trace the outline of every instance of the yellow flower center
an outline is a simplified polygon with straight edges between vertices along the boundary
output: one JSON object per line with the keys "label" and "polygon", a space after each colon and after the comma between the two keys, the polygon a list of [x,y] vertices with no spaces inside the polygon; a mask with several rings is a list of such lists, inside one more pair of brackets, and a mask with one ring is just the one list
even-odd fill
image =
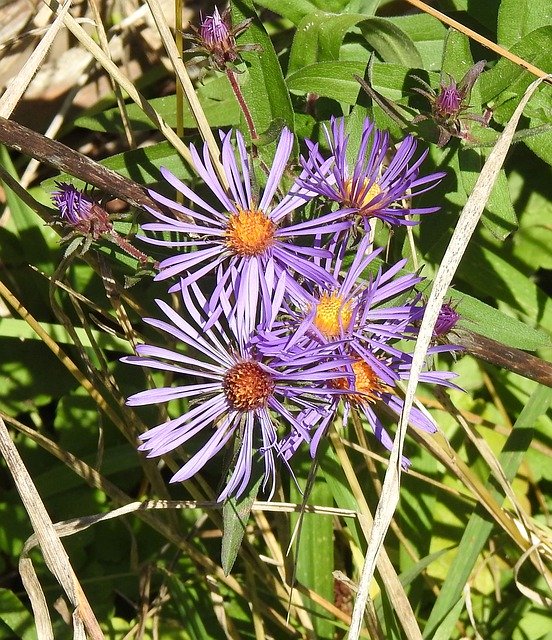
{"label": "yellow flower center", "polygon": [[334,338],[340,336],[342,328],[347,329],[352,315],[352,300],[344,302],[341,296],[336,292],[330,293],[323,293],[317,303],[314,324],[323,335],[328,338]]}
{"label": "yellow flower center", "polygon": [[377,196],[383,191],[375,181],[368,189],[369,181],[364,179],[362,187],[359,187],[358,183],[354,184],[353,183],[352,179],[348,178],[344,185],[344,202],[345,206],[359,208],[359,215],[369,215],[371,210],[370,204],[376,196]]}
{"label": "yellow flower center", "polygon": [[[354,374],[354,391],[345,395],[350,402],[360,402],[365,401],[374,403],[381,393],[390,392],[390,387],[381,381],[368,363],[361,359],[356,359],[352,365],[352,369]],[[334,388],[345,390],[350,389],[351,385],[349,379],[345,378],[338,378],[332,382]]]}
{"label": "yellow flower center", "polygon": [[230,214],[226,231],[226,245],[234,254],[250,257],[264,253],[274,242],[274,236],[276,228],[276,224],[270,220],[264,212],[257,210],[245,210],[239,209],[237,213]]}
{"label": "yellow flower center", "polygon": [[253,361],[246,361],[237,364],[227,371],[223,379],[222,385],[226,397],[231,407],[236,410],[244,412],[257,409],[266,406],[269,398],[273,392],[275,384],[271,376],[261,368],[259,364]]}

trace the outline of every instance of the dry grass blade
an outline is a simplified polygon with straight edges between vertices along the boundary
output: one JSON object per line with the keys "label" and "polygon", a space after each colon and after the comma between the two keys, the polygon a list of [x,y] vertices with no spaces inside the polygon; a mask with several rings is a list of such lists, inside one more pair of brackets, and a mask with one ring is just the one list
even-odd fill
{"label": "dry grass blade", "polygon": [[[377,567],[386,589],[391,602],[408,640],[422,640],[422,635],[412,608],[391,561],[386,552],[383,548],[377,560]],[[352,492],[358,504],[358,519],[367,541],[369,542],[373,523],[372,516],[356,475],[355,471],[339,437],[333,429],[330,433],[331,441],[347,479]]]}
{"label": "dry grass blade", "polygon": [[447,25],[463,33],[471,39],[478,42],[488,49],[493,51],[501,56],[522,67],[534,75],[550,83],[552,79],[546,72],[536,67],[530,63],[497,44],[486,38],[475,31],[454,20],[420,0],[406,0],[412,5],[416,7]]}
{"label": "dry grass blade", "polygon": [[47,54],[50,47],[53,41],[63,24],[66,15],[71,5],[71,0],[67,0],[65,4],[61,6],[58,15],[26,62],[22,70],[12,79],[5,92],[0,99],[0,115],[7,118],[9,117],[17,105],[37,71],[42,61]]}
{"label": "dry grass blade", "polygon": [[[12,442],[4,421],[0,417],[0,450],[13,477],[19,494],[27,512],[48,567],[64,590],[73,606],[79,612],[75,617],[74,637],[83,638],[85,628],[92,639],[100,639],[104,636],[70,563],[69,558],[56,532],[52,522],[17,450]],[[35,572],[29,565],[30,561],[27,557],[28,548],[24,547],[20,568],[23,579]],[[42,598],[32,600],[33,608],[44,622],[43,597]],[[34,589],[38,586],[34,575],[27,584]],[[50,630],[46,629],[44,638],[54,637]]]}
{"label": "dry grass blade", "polygon": [[381,496],[374,519],[374,524],[366,555],[358,593],[353,612],[352,625],[349,634],[349,640],[356,640],[359,636],[370,583],[372,579],[380,551],[399,498],[401,468],[400,463],[404,440],[417,384],[433,334],[433,330],[440,310],[451,282],[491,193],[495,181],[508,151],[519,120],[527,103],[544,78],[539,78],[530,85],[527,90],[484,165],[475,186],[464,207],[435,279],[421,326],[417,343],[413,356],[411,375],[407,386],[404,404],[396,435],[388,469],[386,473]]}
{"label": "dry grass blade", "polygon": [[[119,69],[70,14],[66,14],[64,20],[66,27],[94,57],[110,76],[130,97],[143,111],[159,130],[191,167],[194,167],[190,153],[187,147],[167,124],[160,115],[136,89],[134,85]],[[47,4],[53,12],[60,5],[52,0]]]}
{"label": "dry grass blade", "polygon": [[204,113],[184,64],[183,63],[174,40],[168,27],[161,7],[157,0],[148,0],[148,5],[155,21],[158,30],[168,55],[179,80],[183,88],[192,113],[197,124],[198,129],[208,146],[213,165],[222,184],[227,188],[228,183],[224,168],[222,166],[219,159],[219,150],[217,144]]}

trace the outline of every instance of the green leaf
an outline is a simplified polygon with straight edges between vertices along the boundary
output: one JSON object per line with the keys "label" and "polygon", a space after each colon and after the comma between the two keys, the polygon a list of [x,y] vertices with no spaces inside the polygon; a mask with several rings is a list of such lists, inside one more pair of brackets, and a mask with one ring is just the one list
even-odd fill
{"label": "green leaf", "polygon": [[289,89],[293,91],[311,92],[349,104],[355,104],[360,88],[359,84],[354,78],[354,74],[364,76],[365,63],[351,62],[320,62],[308,66],[290,75],[286,80]]}
{"label": "green leaf", "polygon": [[318,61],[318,44],[319,16],[326,15],[323,13],[315,12],[307,15],[299,24],[294,34],[290,52],[287,70],[287,76],[305,67]]}
{"label": "green leaf", "polygon": [[[31,411],[50,402],[54,398],[59,398],[77,383],[45,345],[34,340],[21,341],[17,339],[6,338],[0,341],[0,387],[3,391],[0,395],[0,410],[14,415]],[[43,374],[48,371],[48,375]]]}
{"label": "green leaf", "polygon": [[[417,70],[406,66],[395,64],[374,62],[371,68],[372,74],[372,87],[385,97],[396,102],[405,102],[405,87],[410,83],[414,86],[420,86],[412,79],[412,75],[421,75]],[[438,86],[440,77],[438,73],[430,72],[429,74],[423,71],[421,72],[427,79],[428,84],[434,87]],[[427,105],[429,111],[429,102]]]}
{"label": "green leaf", "polygon": [[378,52],[384,61],[412,67],[422,67],[423,63],[422,59],[415,45],[406,33],[390,21],[379,18],[370,18],[359,24],[360,30],[373,49]]}
{"label": "green leaf", "polygon": [[0,588],[0,621],[11,633],[4,629],[0,628],[0,638],[18,638],[22,640],[31,640],[36,638],[36,632],[32,614],[10,589]]}
{"label": "green leaf", "polygon": [[[41,340],[28,323],[21,319],[5,317],[0,319],[0,334],[4,337],[10,337],[17,338],[21,340],[26,339]],[[98,330],[92,329],[91,332],[100,347],[104,349],[125,353],[131,353],[132,349],[128,341]],[[73,341],[67,330],[59,324],[41,322],[41,326],[57,343],[68,344],[73,344]],[[89,337],[84,328],[80,327],[73,327],[85,348],[91,346]]]}
{"label": "green leaf", "polygon": [[414,44],[423,61],[422,68],[433,71],[440,69],[443,52],[445,38],[447,33],[447,29],[440,21],[425,13],[403,16],[394,16],[387,19],[397,26],[401,31],[407,35]]}
{"label": "green leaf", "polygon": [[[296,72],[306,66],[318,62],[339,60],[343,40],[350,29],[357,27],[371,47],[378,53],[383,60],[411,67],[422,67],[422,60],[413,42],[401,29],[389,21],[379,18],[368,18],[363,14],[354,14],[348,13],[339,15],[323,12],[316,12],[306,16],[301,22],[294,36],[288,67],[288,75]],[[367,63],[369,53],[362,48],[359,56],[354,58]]]}
{"label": "green leaf", "polygon": [[[200,586],[191,582],[189,577],[185,579],[182,574],[168,574],[167,578],[172,601],[181,621],[188,633],[187,637],[201,640],[214,637],[222,631],[216,621],[216,617],[211,609],[212,605],[209,601],[209,597]],[[195,579],[199,578],[196,574]]]}
{"label": "green leaf", "polygon": [[239,44],[259,44],[262,48],[262,52],[245,52],[241,55],[247,65],[246,71],[239,78],[240,85],[245,101],[249,108],[258,133],[262,133],[269,128],[272,122],[277,119],[281,119],[291,131],[295,131],[294,122],[294,115],[290,97],[283,76],[279,61],[271,41],[255,11],[251,0],[235,0],[232,4],[232,18],[233,24],[238,24],[247,19],[252,19],[250,26],[239,38]]}
{"label": "green leaf", "polygon": [[[494,108],[493,117],[499,122],[504,123],[510,118],[522,95],[534,78],[532,74],[505,58],[501,58],[492,70],[482,75],[480,81],[483,103],[493,102]],[[552,26],[544,26],[526,35],[511,48],[511,52],[530,62],[547,73],[552,72]],[[531,101],[532,104],[537,96],[542,92],[549,102],[552,96],[552,88],[543,84]]]}
{"label": "green leaf", "polygon": [[266,8],[290,20],[293,24],[298,25],[305,16],[316,11],[317,5],[307,0],[256,0],[256,4]]}
{"label": "green leaf", "polygon": [[223,530],[221,556],[221,564],[224,571],[225,575],[229,575],[237,557],[244,536],[247,523],[252,507],[257,495],[262,480],[262,476],[252,487],[250,493],[237,499],[233,497],[228,499],[224,504],[223,509]]}
{"label": "green leaf", "polygon": [[546,331],[552,331],[552,301],[529,277],[520,270],[520,265],[499,255],[499,251],[489,249],[478,238],[474,238],[467,249],[457,273],[462,279],[468,282],[485,296],[491,296],[496,299],[504,302],[534,324],[539,324]]}
{"label": "green leaf", "polygon": [[[5,184],[0,179],[11,214],[10,221],[14,226],[15,233],[21,240],[20,249],[26,261],[36,264],[49,262],[49,249],[41,228],[44,224],[42,219],[28,206]],[[17,171],[5,146],[0,145],[0,161],[4,169],[15,179],[20,180]]]}
{"label": "green leaf", "polygon": [[497,43],[509,49],[525,36],[534,30],[547,25],[552,25],[552,5],[548,2],[536,2],[533,0],[502,0],[499,9],[497,31]]}
{"label": "green leaf", "polygon": [[[339,508],[348,509],[356,511],[358,506],[342,468],[333,449],[329,444],[327,437],[321,440],[317,450],[317,458],[319,463],[320,469],[323,474],[335,502]],[[366,547],[364,535],[357,518],[347,521],[348,530],[352,537],[358,548],[364,551]]]}
{"label": "green leaf", "polygon": [[[297,536],[295,547],[295,556],[296,564],[295,575],[298,581],[329,601],[333,602],[334,582],[332,573],[334,569],[333,536],[333,522],[331,517],[312,513],[304,513],[301,518],[301,524]],[[332,492],[323,478],[315,478],[308,500],[309,504],[314,504],[324,506],[333,506]],[[312,607],[313,613],[313,623],[318,638],[331,637],[335,627],[333,623],[325,619],[327,615],[324,609],[314,603]],[[312,467],[312,461],[307,452],[300,452],[294,459],[294,472],[301,477],[306,477]],[[295,484],[291,484],[290,497],[291,501],[299,504],[303,503],[303,496]],[[293,513],[290,520],[292,534],[301,514]]]}
{"label": "green leaf", "polygon": [[[221,76],[210,80],[197,88],[197,95],[206,117],[211,127],[221,127],[239,124],[240,118],[240,109],[227,77]],[[124,131],[119,108],[113,108],[97,114],[88,114],[80,117],[75,121],[75,125],[95,131],[120,132]],[[169,126],[175,128],[177,124],[176,94],[153,99],[149,103],[163,118]],[[155,126],[137,104],[127,104],[127,113],[132,129],[136,131],[154,130]],[[183,111],[183,119],[184,125],[196,130],[196,125],[189,107],[188,103],[184,100]]]}
{"label": "green leaf", "polygon": [[509,316],[477,299],[454,289],[449,289],[449,297],[454,307],[456,305],[461,316],[458,326],[491,338],[505,345],[528,351],[534,351],[544,348],[550,348],[552,344],[550,336],[543,332],[533,328],[513,317]]}

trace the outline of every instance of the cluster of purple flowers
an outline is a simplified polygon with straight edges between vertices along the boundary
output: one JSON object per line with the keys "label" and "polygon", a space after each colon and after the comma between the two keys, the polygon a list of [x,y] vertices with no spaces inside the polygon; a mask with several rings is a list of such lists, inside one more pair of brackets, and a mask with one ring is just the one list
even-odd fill
{"label": "cluster of purple flowers", "polygon": [[[195,168],[213,197],[202,197],[167,170],[161,172],[167,183],[182,194],[184,205],[152,190],[149,194],[175,216],[150,211],[156,221],[142,225],[144,242],[170,248],[175,254],[161,261],[156,279],[170,282],[169,292],[179,293],[181,313],[162,301],[156,301],[165,318],[145,320],[168,336],[175,349],[144,344],[126,362],[175,374],[181,384],[138,392],[127,399],[130,405],[152,405],[178,399],[187,401],[188,410],[143,434],[140,449],[150,456],[163,455],[186,443],[187,460],[171,481],[183,481],[194,475],[224,448],[230,455],[229,475],[218,499],[242,495],[250,485],[255,458],[264,462],[264,488],[273,495],[278,459],[286,465],[300,446],[310,446],[311,455],[341,409],[346,417],[352,410],[363,416],[381,443],[389,449],[393,444],[381,418],[382,410],[397,416],[403,405],[396,385],[409,376],[413,346],[424,305],[414,288],[422,279],[416,274],[403,273],[406,259],[388,267],[376,266],[382,251],[373,246],[372,233],[351,232],[360,225],[369,231],[376,218],[388,224],[414,225],[414,215],[435,212],[439,207],[410,209],[411,198],[436,186],[444,174],[420,175],[424,153],[415,159],[416,143],[410,135],[394,150],[387,136],[366,119],[356,161],[348,163],[349,142],[343,120],[333,119],[326,133],[330,152],[325,157],[316,144],[308,142],[307,156],[301,158],[301,173],[283,196],[281,190],[293,146],[293,135],[287,128],[282,131],[271,168],[258,195],[255,186],[259,182],[240,132],[221,132],[222,161],[229,187],[218,179],[205,144],[202,150],[191,148]],[[452,387],[452,373],[427,369],[422,381]],[[412,426],[429,431],[437,429],[431,419],[416,409],[411,416]],[[450,345],[436,344],[430,352],[451,350]]]}

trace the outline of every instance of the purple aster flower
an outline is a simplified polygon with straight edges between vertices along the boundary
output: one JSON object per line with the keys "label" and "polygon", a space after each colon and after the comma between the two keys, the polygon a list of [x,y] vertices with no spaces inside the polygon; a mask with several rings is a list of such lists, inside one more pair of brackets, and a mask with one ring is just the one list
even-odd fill
{"label": "purple aster flower", "polygon": [[[365,348],[362,357],[357,356],[353,363],[344,367],[351,377],[329,381],[329,388],[339,388],[341,394],[333,396],[331,411],[321,411],[315,407],[306,409],[300,418],[303,425],[310,428],[309,439],[302,439],[302,433],[292,433],[282,439],[278,446],[278,454],[288,461],[303,442],[310,442],[310,453],[314,459],[321,439],[325,436],[342,402],[343,410],[343,422],[347,422],[351,411],[355,411],[364,417],[379,442],[390,451],[393,445],[393,440],[385,427],[380,415],[400,416],[404,404],[403,400],[397,393],[397,383],[410,377],[412,359],[411,355],[388,346],[384,348],[372,348],[369,359]],[[420,381],[456,389],[460,388],[449,381],[458,375],[452,372],[427,370],[420,375]],[[420,410],[413,406],[410,416],[410,425],[433,434],[437,429],[433,420]],[[429,355],[444,351],[455,349],[447,344],[440,347],[431,347],[428,351]],[[403,455],[402,464],[405,469],[410,466],[410,461]]]}
{"label": "purple aster flower", "polygon": [[[340,217],[338,213],[329,213],[319,218],[289,225],[289,214],[305,203],[306,196],[301,190],[293,189],[282,200],[274,200],[293,146],[293,134],[284,127],[260,201],[253,195],[252,178],[243,136],[236,131],[237,159],[232,146],[232,133],[220,132],[222,143],[222,163],[229,181],[229,192],[222,186],[212,165],[206,144],[201,158],[193,145],[191,151],[196,169],[220,204],[217,208],[209,204],[166,169],[161,169],[165,180],[197,206],[192,209],[150,190],[150,195],[156,200],[181,215],[172,217],[150,210],[158,222],[142,225],[145,231],[176,233],[176,238],[169,240],[148,237],[142,238],[150,243],[182,250],[161,262],[156,280],[163,280],[184,274],[182,281],[169,290],[174,292],[181,286],[188,286],[207,274],[216,272],[218,277],[217,286],[211,300],[211,309],[215,306],[219,294],[229,280],[232,272],[240,274],[240,284],[234,294],[238,305],[265,287],[270,293],[283,270],[293,272],[307,279],[332,281],[332,277],[311,261],[311,257],[329,255],[327,250],[292,243],[293,238],[341,231],[350,224],[345,221],[335,221]],[[186,240],[178,239],[182,235],[195,238]]]}
{"label": "purple aster flower", "polygon": [[[345,254],[345,242],[339,242],[333,258],[325,261],[325,266],[336,276],[337,286],[329,288],[313,288],[311,292],[305,291],[301,300],[295,291],[288,296],[285,318],[271,326],[271,332],[262,334],[262,342],[258,348],[266,354],[293,353],[297,348],[303,352],[313,345],[334,345],[334,357],[349,358],[350,362],[342,369],[348,376],[328,381],[328,389],[342,392],[332,396],[332,411],[307,408],[301,418],[303,426],[314,433],[311,442],[311,453],[314,457],[320,440],[337,414],[340,403],[344,408],[345,419],[353,409],[364,415],[378,440],[389,450],[392,446],[392,441],[376,408],[396,416],[400,414],[403,404],[396,388],[399,382],[409,378],[412,358],[406,350],[409,341],[415,338],[419,321],[424,311],[417,293],[411,301],[398,303],[397,299],[413,293],[415,286],[423,279],[414,274],[397,275],[407,261],[401,261],[386,270],[380,268],[372,279],[364,280],[360,277],[381,250],[369,252],[370,240],[366,235],[358,246],[358,250],[348,270],[343,273],[343,258]],[[279,443],[279,455],[287,461],[304,440],[301,433],[292,432]],[[422,373],[420,381],[457,388],[448,381],[456,375],[446,371],[427,371]],[[411,412],[411,425],[432,433],[436,430],[434,422],[418,409]],[[429,348],[428,355],[458,349],[451,345],[442,345]],[[408,460],[404,458],[403,463],[408,467]]]}
{"label": "purple aster flower", "polygon": [[[348,362],[342,358],[329,360],[323,349],[276,359],[263,357],[251,343],[251,328],[248,315],[227,314],[231,303],[222,291],[219,318],[205,331],[206,301],[195,283],[182,289],[183,304],[192,319],[190,323],[164,302],[157,300],[158,305],[168,320],[146,319],[148,323],[182,345],[192,349],[193,353],[145,344],[137,346],[138,355],[122,358],[127,363],[170,372],[184,377],[183,383],[175,387],[165,387],[143,391],[128,397],[127,404],[133,406],[156,404],[178,399],[190,399],[190,407],[185,413],[153,428],[141,436],[143,443],[139,448],[151,457],[163,455],[190,441],[203,439],[203,444],[173,477],[172,482],[183,481],[193,476],[224,448],[234,449],[235,459],[228,483],[219,496],[220,501],[232,496],[240,497],[249,485],[254,456],[259,455],[264,461],[264,490],[268,484],[273,495],[275,479],[275,455],[278,439],[278,422],[287,423],[308,442],[309,434],[296,417],[299,412],[323,404],[328,396],[326,381],[340,376],[339,370]],[[273,308],[269,316],[273,318],[279,308],[285,284],[285,275],[277,285],[272,302]]]}
{"label": "purple aster flower", "polygon": [[370,219],[377,218],[390,224],[413,225],[418,224],[408,216],[436,212],[440,207],[414,208],[404,205],[406,201],[435,187],[445,175],[442,171],[425,176],[419,176],[420,167],[427,154],[427,149],[413,162],[417,144],[413,136],[409,135],[403,140],[395,151],[390,142],[388,132],[378,130],[369,119],[365,119],[358,153],[352,169],[347,160],[348,137],[345,133],[345,120],[332,118],[329,132],[326,128],[326,135],[332,155],[329,162],[319,153],[318,146],[307,140],[309,157],[300,159],[305,173],[298,182],[304,188],[339,204],[342,214],[355,214],[361,217],[364,227],[368,230]]}
{"label": "purple aster flower", "polygon": [[56,182],[59,191],[53,192],[51,197],[54,205],[58,208],[63,222],[74,230],[85,235],[89,235],[96,241],[102,234],[112,232],[113,226],[106,211],[83,192],[70,184],[62,182]]}
{"label": "purple aster flower", "polygon": [[[364,344],[374,345],[385,349],[388,339],[411,338],[417,330],[415,325],[423,313],[424,307],[418,304],[420,297],[417,293],[412,301],[399,304],[392,304],[399,296],[409,295],[422,278],[414,274],[397,275],[407,262],[402,260],[386,270],[380,268],[374,276],[368,280],[361,278],[372,262],[383,250],[370,251],[371,243],[369,236],[365,236],[356,248],[353,260],[347,269],[343,268],[347,250],[346,240],[333,239],[329,246],[331,257],[322,259],[316,257],[315,262],[333,276],[335,284],[307,284],[289,291],[285,301],[285,319],[274,323],[271,329],[271,336],[263,336],[262,348],[267,352],[276,353],[281,350],[288,352],[304,340],[314,344],[339,343],[339,348],[350,352],[363,349]],[[366,357],[370,357],[369,350]]]}

